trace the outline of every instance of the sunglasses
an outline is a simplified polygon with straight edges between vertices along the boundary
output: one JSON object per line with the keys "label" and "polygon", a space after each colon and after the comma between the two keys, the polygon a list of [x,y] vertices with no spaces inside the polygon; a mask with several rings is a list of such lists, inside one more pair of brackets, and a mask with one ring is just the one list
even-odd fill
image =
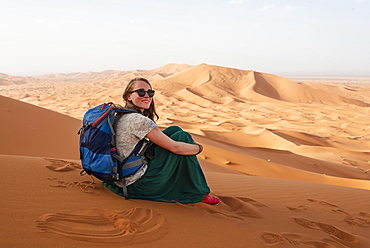
{"label": "sunglasses", "polygon": [[155,91],[154,90],[150,90],[146,91],[143,89],[139,89],[137,90],[132,91],[129,93],[132,93],[137,92],[140,97],[144,97],[146,93],[147,93],[149,97],[153,97],[155,93]]}

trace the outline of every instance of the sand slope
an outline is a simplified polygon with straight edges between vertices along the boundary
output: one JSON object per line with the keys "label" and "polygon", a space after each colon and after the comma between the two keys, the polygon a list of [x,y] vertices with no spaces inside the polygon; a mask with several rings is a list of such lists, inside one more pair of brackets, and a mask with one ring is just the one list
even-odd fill
{"label": "sand slope", "polygon": [[35,106],[27,103],[23,103],[6,97],[0,96],[0,113],[1,117],[0,128],[0,135],[1,139],[0,148],[0,154],[48,157],[78,159],[78,137],[77,132],[81,125],[81,121],[77,119],[52,111]]}
{"label": "sand slope", "polygon": [[[10,83],[0,87],[0,126],[0,166],[3,173],[0,209],[1,218],[6,225],[1,226],[0,247],[131,247],[366,247],[370,247],[369,233],[370,215],[368,200],[370,196],[369,172],[370,168],[368,110],[370,88],[366,86],[336,85],[324,85],[307,82],[299,83],[273,75],[203,64],[196,66],[170,64],[150,71],[109,71],[98,73],[79,73],[68,75],[46,75],[36,83],[25,78],[23,84],[13,84],[10,76],[6,76]],[[196,141],[204,145],[204,152],[198,156],[200,160],[213,194],[221,198],[221,205],[211,206],[202,203],[185,205],[135,200],[125,200],[106,189],[96,179],[93,185],[89,176],[80,176],[77,131],[80,127],[82,114],[91,106],[110,100],[120,103],[122,88],[129,79],[138,76],[148,77],[157,91],[155,98],[160,116],[159,126],[179,125],[192,133]]]}
{"label": "sand slope", "polygon": [[[298,247],[369,247],[368,230],[370,223],[370,213],[368,209],[368,191],[363,190],[317,184],[250,176],[229,172],[214,165],[203,165],[208,180],[214,194],[221,198],[222,202],[219,206],[209,206],[201,203],[188,205],[153,202],[140,200],[126,200],[111,193],[99,183],[90,185],[90,177],[80,177],[77,161],[18,156],[0,155],[0,165],[4,174],[1,194],[1,218],[6,225],[1,225],[0,242],[2,247],[122,247],[122,245],[130,247]],[[19,175],[15,181],[13,174]]]}

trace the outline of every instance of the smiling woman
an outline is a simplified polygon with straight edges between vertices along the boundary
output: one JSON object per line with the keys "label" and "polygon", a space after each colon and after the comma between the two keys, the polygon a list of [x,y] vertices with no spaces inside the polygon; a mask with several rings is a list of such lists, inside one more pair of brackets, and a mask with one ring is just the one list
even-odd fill
{"label": "smiling woman", "polygon": [[[130,81],[127,86],[122,96],[125,103],[125,107],[134,109],[145,116],[149,117],[150,119],[154,121],[154,117],[159,118],[156,112],[155,107],[154,101],[153,99],[154,93],[150,93],[147,91],[154,92],[148,80],[144,78],[135,78]],[[141,92],[144,92],[143,96]]]}
{"label": "smiling woman", "polygon": [[[137,109],[138,107],[140,111],[143,115],[145,110],[150,108],[153,100],[152,98],[154,95],[154,91],[152,90],[150,85],[143,79],[135,81],[134,88],[138,88],[137,89],[130,91],[130,93],[126,95],[127,100],[133,104]],[[154,103],[153,105],[153,109],[154,107]]]}
{"label": "smiling woman", "polygon": [[[192,203],[203,202],[214,205],[219,203],[219,199],[209,195],[210,191],[199,163],[197,159],[196,155],[202,152],[203,148],[202,146],[194,142],[190,134],[184,131],[179,127],[173,126],[161,131],[155,123],[155,119],[159,118],[156,112],[153,97],[155,92],[152,88],[148,80],[144,78],[135,78],[129,82],[123,94],[123,98],[126,104],[124,107],[134,109],[139,113],[119,114],[114,123],[116,132],[116,143],[118,154],[124,157],[128,157],[133,149],[144,137],[152,142],[151,149],[153,154],[149,162],[140,168],[136,173],[125,180],[129,198],[134,198],[158,201],[171,202]],[[121,185],[113,183],[102,183],[117,194],[122,195]]]}

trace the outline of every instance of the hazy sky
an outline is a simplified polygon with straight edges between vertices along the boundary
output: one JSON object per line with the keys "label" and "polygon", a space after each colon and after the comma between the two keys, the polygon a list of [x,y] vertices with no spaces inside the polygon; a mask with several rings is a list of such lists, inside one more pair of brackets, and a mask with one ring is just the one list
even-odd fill
{"label": "hazy sky", "polygon": [[328,71],[365,73],[370,74],[370,0],[179,0],[45,0],[0,0],[0,72],[12,75],[33,75],[51,72],[81,72],[110,70],[154,69],[169,63],[196,65],[202,63],[275,74],[290,73],[312,73]]}

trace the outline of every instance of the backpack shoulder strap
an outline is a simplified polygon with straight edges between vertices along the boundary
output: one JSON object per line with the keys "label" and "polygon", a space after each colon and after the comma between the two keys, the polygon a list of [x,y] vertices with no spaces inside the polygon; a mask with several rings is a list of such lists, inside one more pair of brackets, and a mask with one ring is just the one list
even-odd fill
{"label": "backpack shoulder strap", "polygon": [[138,111],[134,110],[136,109],[124,108],[115,108],[115,112],[118,113],[138,113]]}

